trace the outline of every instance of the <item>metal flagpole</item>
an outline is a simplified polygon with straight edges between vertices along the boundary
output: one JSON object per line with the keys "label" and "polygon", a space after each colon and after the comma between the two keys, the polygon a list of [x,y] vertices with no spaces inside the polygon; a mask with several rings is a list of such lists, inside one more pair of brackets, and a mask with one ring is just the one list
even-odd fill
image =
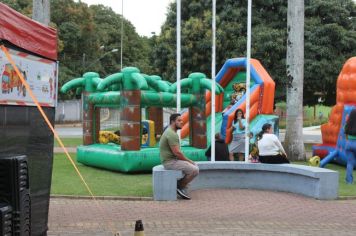
{"label": "metal flagpole", "polygon": [[122,59],[123,55],[123,29],[124,25],[123,23],[124,19],[123,14],[124,10],[123,9],[123,4],[124,0],[122,0],[122,12],[121,27],[121,42],[120,49],[121,53],[120,51],[121,57],[120,55],[121,70],[123,69],[123,57]]}
{"label": "metal flagpole", "polygon": [[177,0],[177,24],[176,28],[177,34],[176,56],[177,64],[177,104],[176,106],[177,112],[178,114],[181,110],[181,80],[180,82],[181,74],[181,0]]}
{"label": "metal flagpole", "polygon": [[251,13],[252,4],[252,0],[248,0],[248,11],[247,32],[247,50],[246,71],[246,117],[245,138],[245,162],[248,162],[249,150],[249,128],[250,108],[250,69],[251,49],[251,19],[252,11]]}
{"label": "metal flagpole", "polygon": [[211,107],[212,105],[211,112],[211,162],[215,162],[215,92],[216,88],[215,81],[216,54],[216,25],[216,0],[213,0],[212,3],[212,60],[211,77],[212,81],[211,98]]}

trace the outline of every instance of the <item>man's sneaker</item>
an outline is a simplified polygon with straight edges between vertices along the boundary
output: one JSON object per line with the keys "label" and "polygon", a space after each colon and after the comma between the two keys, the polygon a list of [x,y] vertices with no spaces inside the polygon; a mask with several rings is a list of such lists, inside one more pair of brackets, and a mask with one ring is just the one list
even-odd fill
{"label": "man's sneaker", "polygon": [[184,189],[181,189],[177,188],[177,193],[180,197],[184,199],[188,200],[192,199],[190,197]]}

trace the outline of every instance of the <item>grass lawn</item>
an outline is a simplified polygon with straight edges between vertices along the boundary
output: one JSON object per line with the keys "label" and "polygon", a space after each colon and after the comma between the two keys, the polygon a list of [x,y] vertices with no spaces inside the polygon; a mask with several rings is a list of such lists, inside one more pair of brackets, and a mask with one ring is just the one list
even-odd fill
{"label": "grass lawn", "polygon": [[[93,168],[81,164],[77,164],[78,167],[83,176],[96,196],[122,196],[145,197],[152,197],[152,174],[126,174]],[[54,154],[54,164],[53,169],[51,194],[70,195],[80,195],[88,196],[89,194],[73,168],[67,159],[64,154]],[[327,168],[340,172],[339,179],[339,196],[356,196],[356,189],[355,184],[347,186],[344,180],[346,171],[345,167],[333,164],[328,164]],[[297,162],[294,164],[307,164],[304,162]],[[74,159],[76,154],[71,154]]]}
{"label": "grass lawn", "polygon": [[[318,120],[310,119],[307,118],[303,120],[303,127],[318,126],[324,124],[328,122],[328,118],[325,118],[321,120]],[[286,119],[284,118],[280,118],[279,121],[279,128],[282,129],[286,129]]]}
{"label": "grass lawn", "polygon": [[[121,173],[108,171],[86,166],[79,163],[77,165],[81,173],[91,189],[94,195],[99,196],[124,196],[147,197],[152,197],[152,181],[151,174],[123,174]],[[66,158],[65,154],[61,154],[55,153],[54,158],[51,194],[70,195],[89,195],[87,190],[67,158]],[[75,154],[71,154],[72,158],[75,159]]]}
{"label": "grass lawn", "polygon": [[[74,138],[61,138],[61,140],[65,147],[76,147],[83,144],[83,138],[81,137],[78,137]],[[56,147],[60,147],[60,146],[56,139],[54,141],[54,146]]]}
{"label": "grass lawn", "polygon": [[[303,115],[304,113],[303,120],[303,127],[307,127],[320,125],[328,122],[330,113],[332,108],[332,107],[325,106],[321,105],[317,105],[314,107],[313,105],[312,107],[306,106],[303,107]],[[276,103],[276,107],[282,111],[285,116],[286,112],[286,103],[284,102],[278,102],[280,103]],[[284,116],[279,118],[279,128],[284,129],[286,128],[286,117]],[[321,118],[319,115],[319,113],[323,114]]]}
{"label": "grass lawn", "polygon": [[[345,180],[346,174],[346,167],[334,164],[328,164],[326,167],[329,169],[331,169],[339,172],[339,196],[355,196],[356,198],[356,185],[355,183],[351,185],[346,184]],[[356,174],[354,170],[354,175]]]}

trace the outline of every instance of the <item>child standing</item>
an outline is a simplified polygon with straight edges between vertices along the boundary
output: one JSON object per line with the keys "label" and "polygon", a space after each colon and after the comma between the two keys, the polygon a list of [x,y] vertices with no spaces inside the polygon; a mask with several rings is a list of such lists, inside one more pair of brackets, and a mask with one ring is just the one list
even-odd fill
{"label": "child standing", "polygon": [[249,135],[250,139],[249,150],[250,151],[249,158],[250,162],[252,163],[256,163],[260,162],[258,160],[258,156],[259,154],[257,144],[257,140],[255,140],[255,143],[252,138],[253,138],[253,134],[251,131]]}

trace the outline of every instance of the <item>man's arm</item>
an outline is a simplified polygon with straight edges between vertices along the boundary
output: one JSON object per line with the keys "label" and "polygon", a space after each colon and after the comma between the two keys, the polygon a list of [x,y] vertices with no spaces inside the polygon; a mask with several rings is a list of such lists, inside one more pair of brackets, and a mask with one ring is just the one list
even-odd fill
{"label": "man's arm", "polygon": [[185,157],[183,153],[181,152],[180,147],[175,145],[176,146],[170,146],[171,149],[174,155],[180,160],[181,160],[185,161],[190,162],[190,163],[195,165],[195,163],[186,157]]}

